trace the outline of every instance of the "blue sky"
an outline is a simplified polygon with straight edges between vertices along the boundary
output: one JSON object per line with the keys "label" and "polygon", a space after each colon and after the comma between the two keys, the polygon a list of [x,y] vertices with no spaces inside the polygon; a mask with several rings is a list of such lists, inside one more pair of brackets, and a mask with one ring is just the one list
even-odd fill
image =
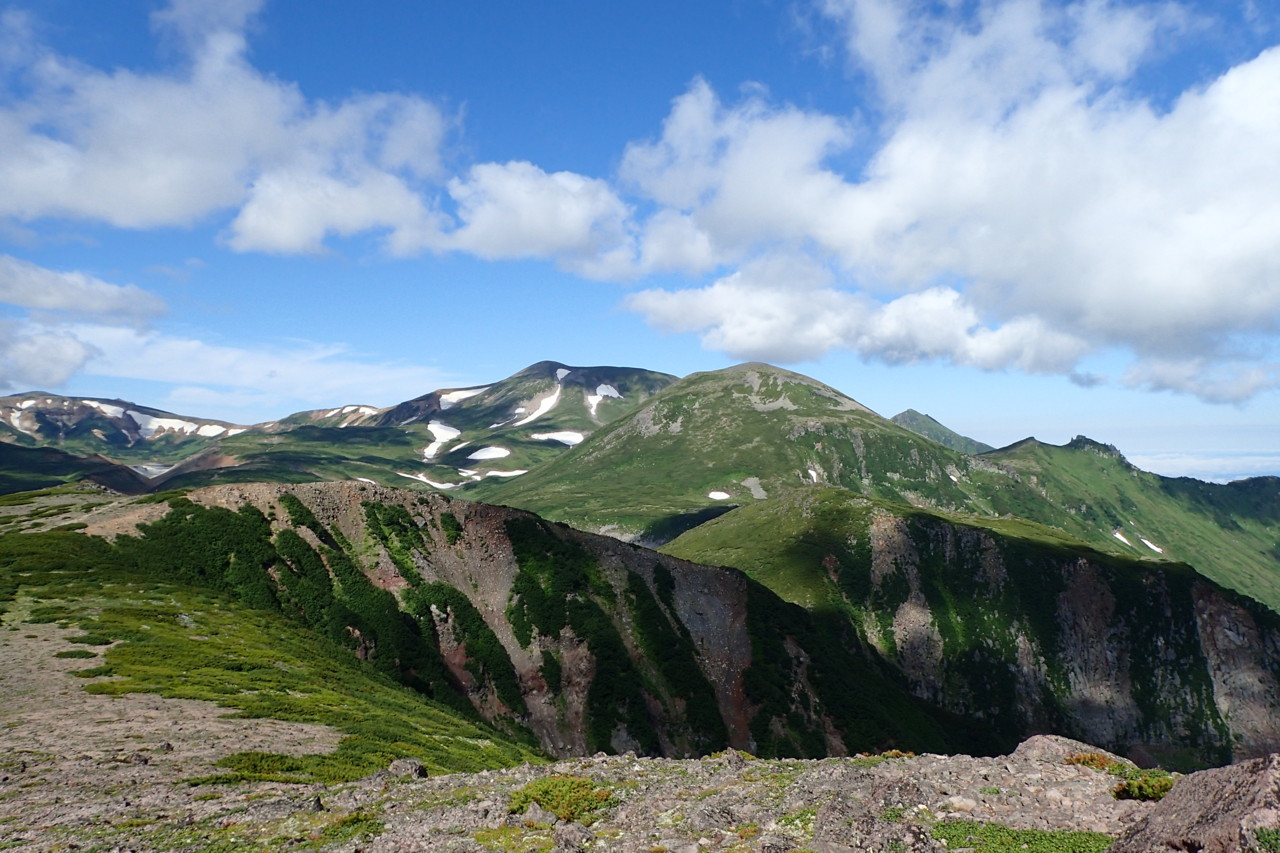
{"label": "blue sky", "polygon": [[754,359],[785,365],[823,380],[888,416],[911,406],[996,446],[1031,435],[1059,444],[1080,433],[1116,445],[1144,469],[1216,479],[1280,471],[1280,47],[1280,13],[1271,2],[724,0],[713,2],[358,3],[293,0],[46,0],[0,4],[0,388],[122,398],[183,413],[248,423],[341,403],[390,404],[437,388],[487,383],[539,360],[644,366],[681,375]]}

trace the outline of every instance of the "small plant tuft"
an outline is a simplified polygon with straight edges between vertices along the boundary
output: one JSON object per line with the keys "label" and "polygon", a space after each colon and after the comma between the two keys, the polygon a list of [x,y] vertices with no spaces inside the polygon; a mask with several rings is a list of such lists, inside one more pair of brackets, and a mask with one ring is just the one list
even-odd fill
{"label": "small plant tuft", "polygon": [[533,781],[512,793],[509,810],[513,814],[522,814],[534,802],[564,821],[588,824],[593,820],[597,812],[616,804],[612,787],[598,784],[587,778],[564,775],[554,775]]}

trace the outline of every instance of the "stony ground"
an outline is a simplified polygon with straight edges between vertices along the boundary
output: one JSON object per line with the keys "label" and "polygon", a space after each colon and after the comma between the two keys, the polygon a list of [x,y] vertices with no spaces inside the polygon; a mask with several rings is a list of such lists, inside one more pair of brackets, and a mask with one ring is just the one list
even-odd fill
{"label": "stony ground", "polygon": [[[46,651],[56,644],[56,625],[25,625],[0,628],[0,757],[0,850],[256,850],[321,849],[351,851],[611,850],[624,851],[767,850],[938,849],[911,827],[950,818],[999,822],[1012,827],[1086,830],[1115,835],[1138,819],[1149,806],[1113,799],[1114,777],[1063,762],[1066,755],[1091,748],[1057,738],[1034,738],[1009,757],[931,756],[810,761],[758,760],[735,752],[692,761],[602,756],[476,774],[418,778],[411,762],[340,787],[272,784],[192,785],[183,781],[211,773],[217,757],[248,749],[295,752],[332,749],[336,735],[323,727],[224,718],[216,705],[141,695],[110,697],[87,694],[67,672],[85,661],[54,658]],[[590,780],[610,798],[593,819],[564,823],[535,804],[529,813],[511,814],[512,795],[535,780],[558,775]]]}

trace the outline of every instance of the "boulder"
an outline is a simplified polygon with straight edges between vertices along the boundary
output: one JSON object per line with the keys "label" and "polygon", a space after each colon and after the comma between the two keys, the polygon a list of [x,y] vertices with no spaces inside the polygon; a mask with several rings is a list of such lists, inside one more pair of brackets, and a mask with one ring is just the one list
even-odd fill
{"label": "boulder", "polygon": [[388,768],[388,772],[395,777],[424,778],[428,778],[428,771],[419,759],[407,758],[402,758],[392,761]]}
{"label": "boulder", "polygon": [[1280,848],[1280,753],[1234,765],[1198,772],[1179,780],[1165,797],[1111,846],[1108,853],[1157,853],[1161,851],[1192,851],[1196,853],[1236,853],[1240,851],[1274,851]]}

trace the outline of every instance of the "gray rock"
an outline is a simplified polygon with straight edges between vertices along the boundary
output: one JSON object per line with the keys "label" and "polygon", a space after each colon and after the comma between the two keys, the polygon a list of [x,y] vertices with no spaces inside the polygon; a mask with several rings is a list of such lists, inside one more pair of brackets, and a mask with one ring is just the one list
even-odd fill
{"label": "gray rock", "polygon": [[1115,761],[1127,764],[1133,763],[1115,754],[1083,742],[1056,735],[1035,735],[1022,742],[1012,753],[1011,757],[1031,761],[1040,761],[1052,764],[1062,764],[1071,754],[1088,753],[1095,753],[1103,755]]}
{"label": "gray rock", "polygon": [[1273,755],[1233,765],[1199,772],[1179,780],[1168,794],[1109,848],[1109,853],[1155,853],[1159,851],[1195,851],[1199,853],[1235,853],[1239,851],[1274,850],[1280,834],[1267,837],[1269,833],[1280,831],[1280,755]]}
{"label": "gray rock", "polygon": [[402,758],[392,761],[388,768],[388,772],[396,777],[421,778],[428,778],[428,771],[418,759],[408,758]]}
{"label": "gray rock", "polygon": [[580,853],[585,850],[595,837],[591,831],[581,824],[573,823],[563,823],[555,827],[553,834],[554,847],[552,853]]}

